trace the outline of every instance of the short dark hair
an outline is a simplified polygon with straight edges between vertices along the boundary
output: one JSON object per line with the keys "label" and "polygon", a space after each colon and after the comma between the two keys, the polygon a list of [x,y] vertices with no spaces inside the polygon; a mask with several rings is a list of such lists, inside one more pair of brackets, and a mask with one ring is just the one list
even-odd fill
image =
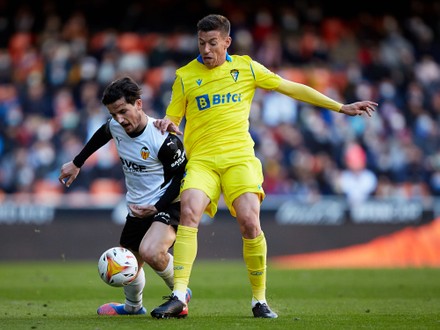
{"label": "short dark hair", "polygon": [[135,104],[136,100],[141,98],[142,90],[138,85],[132,78],[128,77],[123,77],[110,83],[105,89],[103,93],[102,102],[105,105],[111,104],[123,97],[124,97],[126,102],[133,105]]}
{"label": "short dark hair", "polygon": [[225,35],[229,36],[230,32],[230,29],[231,25],[229,20],[224,16],[216,14],[211,14],[206,16],[199,21],[197,25],[197,30],[198,32],[202,31],[204,32],[215,31],[219,31],[224,35]]}

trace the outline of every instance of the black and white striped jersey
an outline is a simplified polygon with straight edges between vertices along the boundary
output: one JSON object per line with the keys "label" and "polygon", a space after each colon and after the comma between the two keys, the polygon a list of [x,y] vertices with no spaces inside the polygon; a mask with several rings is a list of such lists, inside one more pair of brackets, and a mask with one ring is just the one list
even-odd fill
{"label": "black and white striped jersey", "polygon": [[183,176],[185,166],[187,161],[182,141],[174,134],[168,133],[162,134],[153,124],[154,118],[148,117],[148,123],[144,130],[135,136],[128,135],[120,124],[111,118],[98,129],[82,150],[73,160],[74,164],[80,168],[89,156],[113,138],[118,152],[125,178],[127,203],[142,205],[155,205],[159,211],[179,197],[180,183]]}

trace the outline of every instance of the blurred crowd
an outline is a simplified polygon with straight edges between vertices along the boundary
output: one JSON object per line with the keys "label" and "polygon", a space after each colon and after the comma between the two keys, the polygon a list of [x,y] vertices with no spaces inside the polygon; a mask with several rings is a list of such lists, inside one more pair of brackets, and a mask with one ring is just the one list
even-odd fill
{"label": "blurred crowd", "polygon": [[142,87],[145,112],[154,117],[162,117],[169,101],[175,69],[197,56],[196,22],[204,15],[212,12],[224,14],[231,20],[233,42],[229,53],[249,55],[283,77],[306,84],[343,103],[372,99],[380,104],[373,117],[349,117],[293,100],[280,94],[258,90],[251,109],[250,125],[257,155],[261,159],[265,174],[264,189],[269,194],[290,194],[300,200],[309,201],[324,195],[344,195],[354,204],[369,196],[415,198],[440,196],[440,1],[403,1],[409,8],[401,8],[399,17],[386,12],[372,12],[369,8],[339,13],[324,7],[325,1],[244,1],[239,4],[232,1],[160,1],[153,4],[146,1],[125,1],[124,6],[113,8],[99,0],[70,2],[46,1],[26,2],[0,2],[0,133],[0,191],[3,195],[29,193],[46,194],[124,192],[123,176],[114,146],[111,142],[88,160],[74,184],[67,191],[58,181],[60,166],[75,156],[95,131],[110,116],[100,101],[103,88],[119,75],[131,75]]}

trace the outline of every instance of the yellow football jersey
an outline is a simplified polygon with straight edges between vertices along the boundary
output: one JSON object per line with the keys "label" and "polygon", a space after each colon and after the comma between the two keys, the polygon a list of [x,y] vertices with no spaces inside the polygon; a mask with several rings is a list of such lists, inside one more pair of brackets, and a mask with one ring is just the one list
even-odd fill
{"label": "yellow football jersey", "polygon": [[200,56],[176,71],[176,77],[173,85],[171,101],[166,111],[167,117],[180,120],[185,116],[184,141],[186,151],[189,157],[212,155],[225,152],[254,153],[253,147],[254,143],[249,133],[249,114],[253,97],[257,88],[272,90],[278,87],[282,78],[257,62],[252,60],[249,56],[227,55],[227,60],[220,66],[209,70],[202,62]]}

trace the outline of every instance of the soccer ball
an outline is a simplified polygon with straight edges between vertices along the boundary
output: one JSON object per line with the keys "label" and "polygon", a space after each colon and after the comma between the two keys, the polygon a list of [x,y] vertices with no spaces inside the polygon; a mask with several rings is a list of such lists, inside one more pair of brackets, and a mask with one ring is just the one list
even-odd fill
{"label": "soccer ball", "polygon": [[99,259],[98,264],[98,269],[101,279],[107,284],[114,287],[121,287],[127,285],[135,279],[138,269],[138,265],[136,257],[130,250],[122,247],[113,247],[104,252]]}

